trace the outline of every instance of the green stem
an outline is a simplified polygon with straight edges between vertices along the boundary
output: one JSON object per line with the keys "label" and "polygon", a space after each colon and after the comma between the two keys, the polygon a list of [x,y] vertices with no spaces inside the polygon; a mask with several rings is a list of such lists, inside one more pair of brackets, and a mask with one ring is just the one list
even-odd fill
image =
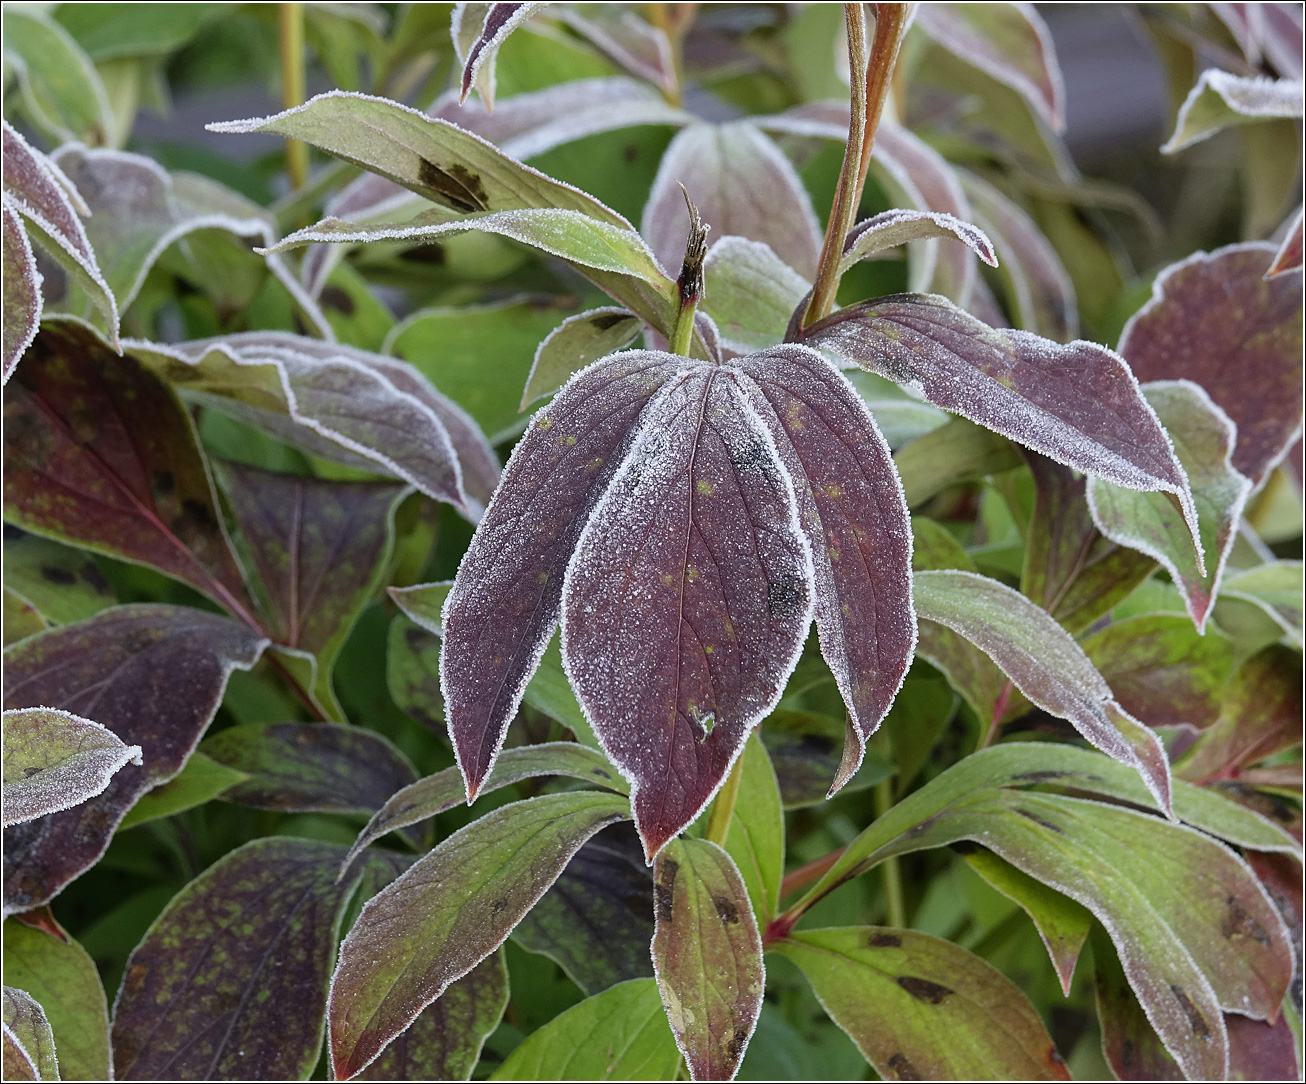
{"label": "green stem", "polygon": [[[887,925],[903,929],[907,924],[899,857],[895,855],[883,860],[882,865],[885,891]],[[892,777],[883,780],[876,784],[874,792],[874,804],[877,818],[884,815],[894,804],[892,789]]]}
{"label": "green stem", "polygon": [[[279,3],[278,8],[280,59],[283,109],[291,109],[304,103],[306,93],[303,3]],[[308,149],[306,144],[296,140],[287,140],[285,153],[288,176],[292,190],[298,190],[306,184],[308,172]]]}
{"label": "green stem", "polygon": [[671,353],[688,357],[694,335],[696,310],[703,293],[703,268],[706,252],[706,236],[708,228],[702,221],[700,214],[682,185],[690,221],[682,269],[678,281],[678,290],[680,305],[669,339],[669,349]]}
{"label": "green stem", "polygon": [[704,838],[724,847],[735,808],[741,773],[742,755],[735,762],[721,790],[713,801]]}
{"label": "green stem", "polygon": [[807,326],[829,314],[834,307],[841,276],[839,270],[847,236],[855,221],[878,128],[886,99],[892,88],[892,75],[907,24],[907,5],[900,3],[877,3],[875,34],[868,59],[864,5],[845,4],[851,84],[849,134],[841,172],[822,248],[812,295],[803,323]]}

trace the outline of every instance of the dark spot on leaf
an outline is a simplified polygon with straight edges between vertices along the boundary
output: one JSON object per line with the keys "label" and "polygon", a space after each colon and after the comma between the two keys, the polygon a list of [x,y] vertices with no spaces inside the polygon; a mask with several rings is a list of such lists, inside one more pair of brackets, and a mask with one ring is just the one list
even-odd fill
{"label": "dark spot on leaf", "polygon": [[912,976],[899,976],[896,980],[899,986],[909,993],[914,998],[937,1005],[944,1001],[946,997],[954,993],[952,989],[932,981]]}
{"label": "dark spot on leaf", "polygon": [[491,907],[491,920],[495,922],[508,907],[508,902],[506,898],[499,898],[494,901]]}
{"label": "dark spot on leaf", "polygon": [[98,592],[105,593],[111,593],[110,586],[97,565],[92,561],[88,560],[79,568],[79,574],[82,580]]}
{"label": "dark spot on leaf", "polygon": [[1078,774],[1061,770],[1037,770],[1017,774],[1012,777],[1013,781],[1027,782],[1036,784],[1072,776]]}
{"label": "dark spot on leaf", "polygon": [[589,322],[597,331],[606,331],[630,319],[630,313],[600,313],[591,317]]}
{"label": "dark spot on leaf", "polygon": [[1226,901],[1226,912],[1221,924],[1221,931],[1224,937],[1231,940],[1240,937],[1248,937],[1260,944],[1268,946],[1271,940],[1267,931],[1252,915],[1248,913],[1236,896],[1230,895]]}
{"label": "dark spot on leaf", "polygon": [[725,1046],[725,1052],[731,1062],[737,1061],[745,1049],[749,1036],[749,1032],[742,1028],[736,1028],[732,1036]]}
{"label": "dark spot on leaf", "polygon": [[41,768],[34,765],[30,765],[24,769],[24,778],[30,778],[41,773]]}
{"label": "dark spot on leaf", "polygon": [[815,734],[804,734],[799,743],[799,747],[802,752],[823,756],[827,756],[833,752],[835,747],[834,740],[827,735]]}
{"label": "dark spot on leaf", "polygon": [[64,569],[51,566],[42,566],[40,570],[42,578],[50,583],[61,586],[67,586],[76,582],[76,576]]}
{"label": "dark spot on leaf", "polygon": [[448,170],[443,170],[423,157],[419,162],[419,182],[439,197],[443,197],[442,201],[455,209],[467,212],[487,210],[486,193],[480,178],[460,164],[451,164]]}
{"label": "dark spot on leaf", "polygon": [[330,285],[321,290],[320,300],[322,305],[348,316],[353,314],[355,310],[355,304],[348,292],[339,286]]}
{"label": "dark spot on leaf", "polygon": [[788,575],[768,586],[768,603],[771,614],[778,618],[791,618],[799,613],[805,595],[803,579],[796,575]]}
{"label": "dark spot on leaf", "polygon": [[926,818],[903,833],[907,837],[915,836],[927,832],[937,818],[937,814]]}
{"label": "dark spot on leaf", "polygon": [[159,469],[154,471],[151,483],[152,491],[156,499],[171,496],[175,490],[176,486],[175,477],[171,471],[166,469]]}
{"label": "dark spot on leaf", "polygon": [[918,1081],[923,1079],[920,1073],[905,1055],[900,1052],[891,1056],[886,1066],[894,1075],[894,1079],[909,1081]]}
{"label": "dark spot on leaf", "polygon": [[1120,1057],[1122,1065],[1127,1068],[1133,1066],[1135,1058],[1135,1048],[1132,1040],[1125,1038],[1122,1043]]}
{"label": "dark spot on leaf", "polygon": [[731,457],[735,470],[741,474],[753,471],[766,471],[771,467],[772,459],[770,451],[761,439],[755,439],[742,448],[732,450]]}
{"label": "dark spot on leaf", "polygon": [[654,886],[654,897],[655,909],[658,921],[663,922],[670,922],[672,916],[674,896],[674,887],[679,867],[675,861],[668,859],[664,859],[661,864],[659,877]]}
{"label": "dark spot on leaf", "polygon": [[723,924],[730,925],[738,924],[740,919],[738,909],[732,901],[724,896],[713,896],[713,903],[719,917]]}
{"label": "dark spot on leaf", "polygon": [[876,932],[871,934],[868,940],[868,946],[874,948],[896,948],[901,946],[901,938],[896,935],[880,932]]}
{"label": "dark spot on leaf", "polygon": [[1175,984],[1171,984],[1170,988],[1180,1007],[1187,1017],[1193,1034],[1204,1041],[1209,1041],[1211,1037],[1210,1027],[1200,1012],[1183,990]]}
{"label": "dark spot on leaf", "polygon": [[1024,809],[1017,808],[1015,812],[1029,820],[1057,834],[1064,834],[1063,829],[1053,823],[1048,821],[1029,811]]}
{"label": "dark spot on leaf", "polygon": [[623,160],[627,163],[634,163],[640,156],[640,152],[638,144],[630,143],[623,146],[622,153]]}

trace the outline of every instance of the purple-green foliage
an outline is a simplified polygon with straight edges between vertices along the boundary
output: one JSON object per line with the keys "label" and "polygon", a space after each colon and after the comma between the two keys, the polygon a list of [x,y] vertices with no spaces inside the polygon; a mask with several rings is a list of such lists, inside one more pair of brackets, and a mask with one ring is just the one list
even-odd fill
{"label": "purple-green foliage", "polygon": [[[1138,6],[1170,76],[1172,135],[1163,147],[1123,148],[1151,171],[1137,192],[1119,161],[1086,178],[1065,144],[1067,94],[1049,27],[1028,4],[904,5],[280,5],[139,5],[58,5],[5,12],[4,219],[4,1072],[15,1079],[857,1079],[1279,1079],[1301,1074],[1302,505],[1301,8],[1291,4]],[[135,112],[298,79],[327,91],[293,108],[156,143]],[[311,172],[299,189],[297,159],[268,138],[307,144]]]}

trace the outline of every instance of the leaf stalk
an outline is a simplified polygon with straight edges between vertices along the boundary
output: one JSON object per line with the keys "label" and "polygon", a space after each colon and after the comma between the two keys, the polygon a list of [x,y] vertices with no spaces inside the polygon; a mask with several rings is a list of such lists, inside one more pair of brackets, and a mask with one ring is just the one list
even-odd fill
{"label": "leaf stalk", "polygon": [[708,841],[724,847],[734,813],[742,769],[742,754],[736,760],[725,782],[712,803],[704,838]]}
{"label": "leaf stalk", "polygon": [[[304,103],[306,95],[304,20],[303,3],[279,3],[278,10],[280,66],[283,109],[291,109]],[[286,166],[291,189],[298,190],[306,185],[308,173],[308,147],[303,142],[288,139],[285,146]]]}

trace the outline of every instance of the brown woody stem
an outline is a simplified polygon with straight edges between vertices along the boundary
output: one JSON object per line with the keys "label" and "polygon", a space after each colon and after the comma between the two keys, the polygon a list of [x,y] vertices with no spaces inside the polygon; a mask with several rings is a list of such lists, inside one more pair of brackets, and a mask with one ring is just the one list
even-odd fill
{"label": "brown woody stem", "polygon": [[864,4],[845,4],[851,84],[849,136],[834,202],[828,222],[811,299],[803,321],[805,327],[828,315],[833,309],[840,280],[839,266],[847,236],[855,221],[875,140],[886,99],[891,90],[893,72],[907,25],[907,5],[902,3],[878,3],[876,7],[876,28],[868,59]]}

